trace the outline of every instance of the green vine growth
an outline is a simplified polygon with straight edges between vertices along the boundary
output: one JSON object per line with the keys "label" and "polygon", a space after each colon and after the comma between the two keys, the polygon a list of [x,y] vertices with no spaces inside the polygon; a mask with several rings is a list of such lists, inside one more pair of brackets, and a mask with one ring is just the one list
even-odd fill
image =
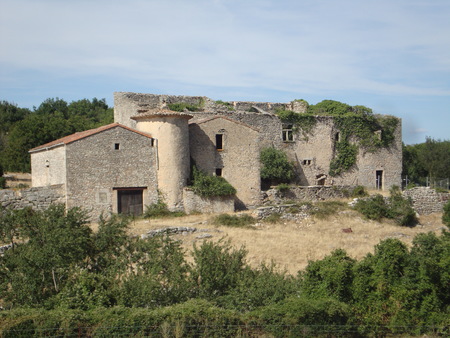
{"label": "green vine growth", "polygon": [[312,133],[317,120],[316,116],[329,116],[333,117],[336,128],[340,134],[335,146],[335,155],[330,164],[330,176],[336,176],[348,170],[356,163],[357,155],[359,149],[368,152],[374,152],[382,148],[386,148],[392,145],[395,138],[395,131],[398,125],[399,120],[392,116],[383,116],[375,115],[371,109],[361,105],[353,106],[333,100],[325,100],[315,105],[307,105],[308,109],[306,113],[297,113],[287,110],[279,110],[276,112],[282,122],[293,124],[297,130],[301,130],[305,139],[307,139],[307,135]]}

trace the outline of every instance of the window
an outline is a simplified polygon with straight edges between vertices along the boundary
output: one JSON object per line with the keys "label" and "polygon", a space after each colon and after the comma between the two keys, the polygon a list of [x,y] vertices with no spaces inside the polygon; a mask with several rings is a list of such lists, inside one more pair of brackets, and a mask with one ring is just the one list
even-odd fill
{"label": "window", "polygon": [[222,176],[222,168],[216,168],[215,171],[216,176]]}
{"label": "window", "polygon": [[312,159],[304,159],[302,163],[304,164],[302,165],[311,165],[312,161]]}
{"label": "window", "polygon": [[114,149],[117,150],[121,149],[120,148],[120,144],[119,143],[115,143],[114,145]]}
{"label": "window", "polygon": [[288,125],[282,129],[282,138],[283,142],[293,142],[293,132],[292,125]]}
{"label": "window", "polygon": [[223,150],[223,134],[216,134],[216,149],[219,150]]}

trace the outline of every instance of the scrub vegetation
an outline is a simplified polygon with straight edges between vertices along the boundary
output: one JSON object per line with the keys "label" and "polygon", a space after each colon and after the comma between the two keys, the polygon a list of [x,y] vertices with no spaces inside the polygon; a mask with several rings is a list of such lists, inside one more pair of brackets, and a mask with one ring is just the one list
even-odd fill
{"label": "scrub vegetation", "polygon": [[[358,335],[363,336],[404,335],[449,335],[450,232],[444,231],[440,234],[424,233],[416,236],[409,247],[398,239],[388,238],[378,243],[372,252],[359,259],[352,258],[344,249],[335,249],[321,259],[309,261],[305,269],[290,275],[272,263],[249,264],[248,250],[244,247],[234,247],[230,240],[200,241],[187,253],[179,240],[164,235],[144,239],[128,235],[128,219],[117,217],[100,220],[97,231],[92,231],[82,210],[76,208],[65,211],[64,206],[53,206],[46,211],[18,210],[0,210],[1,241],[9,244],[13,238],[15,245],[0,256],[0,301],[3,309],[0,313],[0,332],[2,336],[61,335],[105,336],[124,335],[167,336],[209,336],[226,337],[263,335],[284,337],[301,335],[316,336]],[[258,230],[235,229],[239,232],[250,231],[256,235]]]}

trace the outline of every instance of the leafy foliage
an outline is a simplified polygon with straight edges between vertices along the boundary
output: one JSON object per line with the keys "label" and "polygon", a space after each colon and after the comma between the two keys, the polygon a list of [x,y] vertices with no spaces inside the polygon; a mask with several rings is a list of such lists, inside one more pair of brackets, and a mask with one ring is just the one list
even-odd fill
{"label": "leafy foliage", "polygon": [[378,194],[372,197],[358,200],[357,204],[355,205],[355,209],[369,219],[380,221],[383,218],[393,219],[398,225],[407,226],[414,226],[417,222],[416,214],[412,206],[411,200],[403,197],[399,188],[395,186],[390,189],[390,196],[387,200],[382,196]]}
{"label": "leafy foliage", "polygon": [[221,214],[213,218],[213,223],[217,225],[220,225],[232,227],[247,227],[255,223],[256,223],[256,219],[251,216],[247,214],[237,215]]}
{"label": "leafy foliage", "polygon": [[197,194],[201,196],[207,197],[222,196],[230,196],[235,194],[236,190],[231,184],[227,182],[225,178],[217,176],[208,175],[200,170],[194,165],[191,171],[192,174],[191,185],[192,190]]}
{"label": "leafy foliage", "polygon": [[444,206],[442,220],[445,225],[450,228],[450,201],[448,201]]}
{"label": "leafy foliage", "polygon": [[68,103],[61,99],[57,98],[55,99],[47,99],[38,107],[32,111],[18,107],[5,101],[0,102],[0,165],[3,165],[4,169],[10,171],[17,171],[28,172],[30,169],[30,161],[28,151],[35,147],[76,132],[94,128],[113,122],[113,109],[108,107],[104,99],[100,100],[95,98],[91,100],[85,99]]}
{"label": "leafy foliage", "polygon": [[403,145],[403,176],[408,176],[408,180],[417,184],[424,185],[426,184],[425,177],[438,178],[450,178],[450,140],[437,140],[427,137],[425,142],[423,143],[412,145]]}
{"label": "leafy foliage", "polygon": [[167,205],[161,197],[160,195],[156,203],[147,206],[143,215],[144,218],[159,218],[166,217],[164,218],[171,217],[180,217],[185,215],[185,213],[181,211],[171,211],[169,210]]}
{"label": "leafy foliage", "polygon": [[273,183],[286,183],[290,181],[294,178],[294,167],[292,163],[288,161],[287,155],[283,152],[277,149],[273,148],[266,148],[261,151],[260,160],[262,165],[261,172],[261,177],[263,180],[267,180]]}
{"label": "leafy foliage", "polygon": [[193,263],[188,263],[180,242],[163,235],[144,239],[127,236],[128,218],[114,217],[99,220],[98,232],[92,232],[87,225],[84,212],[78,209],[64,210],[63,206],[55,206],[46,211],[18,210],[0,210],[1,241],[15,240],[16,245],[0,256],[0,304],[4,309],[0,314],[0,336],[5,337],[44,335],[116,336],[121,335],[156,336],[218,336],[223,337],[271,335],[279,337],[294,336],[337,336],[349,334],[359,336],[419,335],[448,336],[450,312],[450,233],[444,230],[440,236],[432,233],[416,235],[410,249],[398,239],[388,239],[380,242],[372,253],[357,261],[341,250],[336,250],[322,260],[312,261],[296,276],[287,275],[273,264],[262,264],[255,269],[246,263],[247,250],[233,248],[227,240],[207,241],[193,247]]}
{"label": "leafy foliage", "polygon": [[398,119],[392,116],[375,116],[370,108],[363,106],[351,106],[347,104],[331,100],[324,100],[314,105],[308,105],[308,109],[306,113],[296,113],[292,111],[280,110],[276,113],[284,123],[293,123],[297,128],[301,129],[305,138],[311,133],[315,126],[317,120],[316,116],[332,116],[337,129],[340,133],[340,141],[336,142],[335,147],[336,156],[332,160],[330,164],[330,176],[336,176],[350,169],[356,162],[356,158],[359,148],[365,151],[373,152],[383,147],[390,147],[395,138],[395,131],[398,125]]}

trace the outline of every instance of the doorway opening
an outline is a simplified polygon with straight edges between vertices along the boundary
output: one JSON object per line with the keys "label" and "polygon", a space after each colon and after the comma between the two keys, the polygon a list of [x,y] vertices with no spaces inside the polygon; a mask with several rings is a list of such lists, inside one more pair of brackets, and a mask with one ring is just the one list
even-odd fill
{"label": "doorway opening", "polygon": [[376,173],[376,189],[381,190],[383,189],[383,170],[377,170]]}
{"label": "doorway opening", "polygon": [[135,188],[133,189],[122,189],[117,191],[118,203],[118,214],[124,214],[136,216],[139,216],[143,214],[143,188]]}

